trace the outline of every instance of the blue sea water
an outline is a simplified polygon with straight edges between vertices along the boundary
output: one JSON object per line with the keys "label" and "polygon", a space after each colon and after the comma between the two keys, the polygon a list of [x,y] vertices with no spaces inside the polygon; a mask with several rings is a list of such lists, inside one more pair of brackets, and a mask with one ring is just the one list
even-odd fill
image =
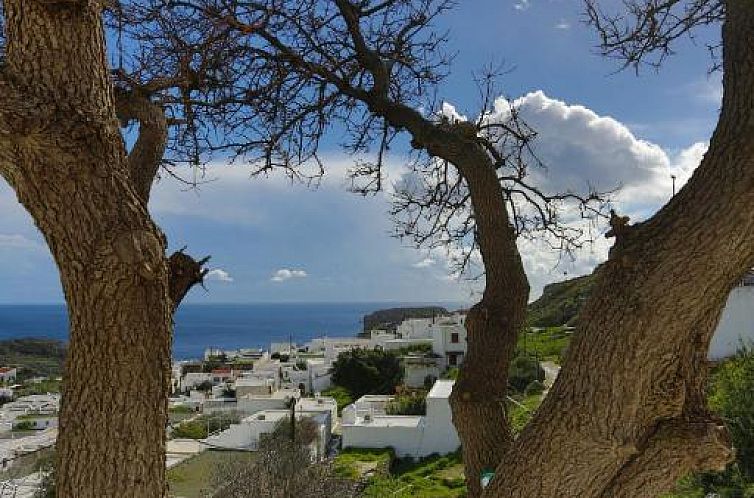
{"label": "blue sea water", "polygon": [[[181,306],[175,316],[175,329],[173,345],[173,355],[175,359],[201,358],[206,347],[229,349],[244,347],[269,347],[270,342],[283,342],[292,337],[294,342],[303,343],[315,337],[327,336],[354,336],[362,330],[362,320],[364,315],[380,309],[404,306],[418,306],[424,303],[295,303],[261,304],[186,304]],[[63,305],[0,305],[0,340],[27,337],[39,337],[68,340],[68,327],[66,310]],[[440,304],[453,310],[452,305]]]}

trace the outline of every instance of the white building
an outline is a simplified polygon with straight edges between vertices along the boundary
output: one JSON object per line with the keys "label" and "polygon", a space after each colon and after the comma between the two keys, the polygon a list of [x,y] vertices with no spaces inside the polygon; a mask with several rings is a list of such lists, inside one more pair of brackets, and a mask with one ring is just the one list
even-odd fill
{"label": "white building", "polygon": [[408,355],[400,358],[404,371],[404,382],[408,387],[415,388],[419,388],[424,387],[426,378],[432,378],[435,380],[439,378],[441,371],[437,364],[437,358],[427,357],[420,355]]}
{"label": "white building", "polygon": [[0,382],[7,384],[11,384],[16,382],[17,373],[17,369],[13,367],[0,367]]}
{"label": "white building", "polygon": [[438,380],[427,396],[427,414],[423,416],[391,416],[385,414],[385,406],[390,401],[390,396],[365,396],[343,410],[342,426],[343,447],[372,448],[392,447],[398,456],[424,457],[434,453],[445,454],[455,451],[461,444],[452,422],[451,411],[448,399],[455,381],[449,380]]}
{"label": "white building", "polygon": [[239,378],[235,381],[236,398],[241,398],[247,395],[270,395],[277,391],[278,384],[276,378],[264,375],[262,376],[250,375]]}
{"label": "white building", "polygon": [[[238,424],[233,424],[227,429],[211,436],[206,439],[207,444],[211,446],[229,449],[256,450],[263,436],[272,433],[283,420],[290,420],[292,409],[271,409],[262,411],[245,418]],[[317,439],[311,444],[312,460],[317,461],[325,457],[327,447],[330,441],[337,414],[337,405],[334,399],[330,398],[301,399],[295,406],[296,420],[308,419],[314,422],[317,433]]]}
{"label": "white building", "polygon": [[467,334],[465,326],[465,315],[455,315],[440,319],[433,326],[433,336],[432,349],[435,354],[439,356],[438,364],[441,369],[460,366],[462,363],[467,351]]}
{"label": "white building", "polygon": [[729,296],[710,344],[708,357],[713,360],[718,360],[735,354],[741,343],[754,343],[754,272],[749,272],[742,280],[738,286],[733,289]]}

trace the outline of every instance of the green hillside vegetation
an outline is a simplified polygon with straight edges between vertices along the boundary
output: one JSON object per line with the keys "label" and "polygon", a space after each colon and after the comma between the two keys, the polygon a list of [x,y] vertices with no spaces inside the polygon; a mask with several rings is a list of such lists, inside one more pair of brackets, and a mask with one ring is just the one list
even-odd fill
{"label": "green hillside vegetation", "polygon": [[594,274],[592,274],[555,283],[545,286],[541,297],[528,306],[528,324],[533,327],[551,327],[563,325],[573,325],[580,308],[588,296],[594,284]]}
{"label": "green hillside vegetation", "polygon": [[561,363],[571,338],[571,331],[561,327],[550,327],[540,330],[527,329],[519,335],[517,346],[517,351],[537,358],[541,361],[552,361],[559,364]]}
{"label": "green hillside vegetation", "polygon": [[18,368],[18,380],[34,377],[58,377],[62,375],[66,350],[63,342],[55,340],[34,338],[24,338],[0,341],[0,366],[10,366]]}

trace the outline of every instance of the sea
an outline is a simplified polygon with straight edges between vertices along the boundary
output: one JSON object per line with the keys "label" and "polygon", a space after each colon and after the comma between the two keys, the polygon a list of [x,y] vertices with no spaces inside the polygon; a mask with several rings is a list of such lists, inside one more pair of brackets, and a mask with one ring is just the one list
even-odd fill
{"label": "sea", "polygon": [[[244,347],[269,348],[270,342],[283,342],[291,340],[295,343],[301,344],[317,337],[330,336],[355,336],[363,330],[363,316],[381,309],[410,306],[440,305],[452,310],[459,308],[460,304],[448,303],[317,303],[233,304],[182,304],[174,317],[175,323],[173,346],[173,359],[178,360],[202,357],[206,348],[234,349]],[[68,325],[65,305],[36,305],[0,305],[0,340],[30,337],[58,339],[68,341]]]}

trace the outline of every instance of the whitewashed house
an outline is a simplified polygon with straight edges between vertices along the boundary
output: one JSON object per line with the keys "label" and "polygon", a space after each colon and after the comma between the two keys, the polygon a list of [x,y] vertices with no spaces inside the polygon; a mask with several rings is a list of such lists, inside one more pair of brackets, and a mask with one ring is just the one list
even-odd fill
{"label": "whitewashed house", "polygon": [[427,396],[427,414],[423,416],[398,416],[385,414],[385,407],[392,397],[386,396],[365,396],[343,410],[341,427],[343,438],[343,447],[370,448],[379,448],[392,447],[399,457],[409,456],[418,458],[434,454],[446,454],[457,450],[461,443],[452,422],[451,411],[448,399],[455,381],[449,380],[438,380],[434,385]]}
{"label": "whitewashed house", "polygon": [[[227,429],[211,436],[206,439],[206,443],[211,446],[228,449],[251,450],[256,450],[265,434],[271,434],[283,420],[290,420],[293,409],[278,409],[276,410],[264,410],[245,418],[238,424],[233,424]],[[331,398],[301,399],[296,405],[295,410],[296,420],[308,419],[314,422],[317,433],[317,437],[310,447],[313,461],[318,461],[326,456],[326,450],[329,443],[337,414],[337,403]]]}
{"label": "whitewashed house", "polygon": [[467,351],[467,334],[465,326],[465,315],[456,314],[450,317],[445,317],[437,321],[433,326],[433,333],[432,350],[439,357],[438,366],[443,370],[450,367],[456,367],[462,364]]}

